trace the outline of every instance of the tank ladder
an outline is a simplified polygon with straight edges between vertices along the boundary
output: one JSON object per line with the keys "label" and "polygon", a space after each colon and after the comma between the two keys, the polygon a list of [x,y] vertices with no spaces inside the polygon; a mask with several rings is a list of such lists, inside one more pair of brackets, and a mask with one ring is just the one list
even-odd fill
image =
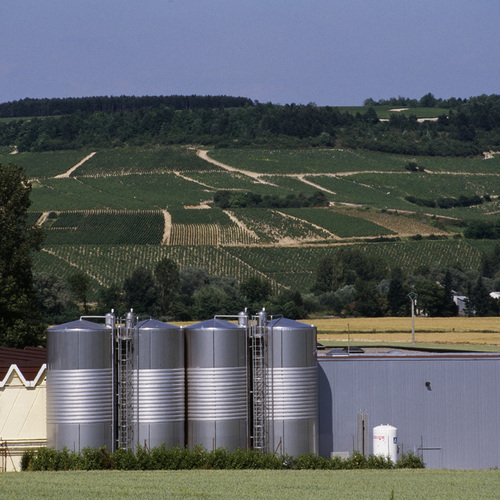
{"label": "tank ladder", "polygon": [[125,322],[125,326],[118,328],[117,343],[117,428],[118,434],[117,439],[119,448],[129,449],[133,448],[134,433],[133,416],[134,389],[133,378],[134,374],[133,353],[133,341],[134,323],[127,313],[127,318]]}
{"label": "tank ladder", "polygon": [[263,453],[267,452],[268,439],[267,424],[267,396],[268,392],[267,387],[267,326],[257,319],[252,319],[250,330],[252,354],[252,398],[253,402],[252,406],[253,418],[253,448]]}

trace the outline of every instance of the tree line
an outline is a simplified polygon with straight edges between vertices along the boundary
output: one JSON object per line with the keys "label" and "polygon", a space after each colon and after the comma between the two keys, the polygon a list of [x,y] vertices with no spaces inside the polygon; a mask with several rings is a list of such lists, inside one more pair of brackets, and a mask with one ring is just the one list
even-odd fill
{"label": "tree line", "polygon": [[260,207],[258,208],[290,208],[313,207],[321,207],[328,206],[329,202],[324,192],[318,190],[310,195],[300,193],[296,195],[292,193],[285,196],[273,195],[261,195],[258,193],[223,190],[218,190],[214,195],[214,203],[222,209],[233,208]]}
{"label": "tree line", "polygon": [[0,104],[6,115],[27,114],[31,119],[14,119],[0,123],[0,146],[16,145],[20,151],[33,151],[149,144],[182,144],[199,143],[218,147],[241,146],[300,147],[334,147],[355,148],[410,155],[447,156],[474,156],[484,151],[500,148],[500,95],[483,95],[465,100],[456,99],[453,106],[436,121],[419,122],[416,116],[393,113],[388,121],[379,121],[375,105],[355,114],[327,106],[261,103],[246,98],[182,96],[172,96],[168,98],[89,98],[50,100],[29,100]]}
{"label": "tree line", "polygon": [[376,101],[372,98],[368,98],[364,100],[364,106],[389,106],[397,108],[405,107],[414,108],[420,107],[431,108],[435,107],[452,109],[456,108],[460,105],[468,102],[468,99],[456,98],[453,97],[448,99],[437,98],[430,92],[418,99],[399,96],[386,99],[380,99]]}
{"label": "tree line", "polygon": [[0,117],[4,118],[23,117],[44,117],[70,114],[78,112],[87,113],[103,112],[107,113],[122,112],[134,110],[151,109],[165,106],[175,110],[187,110],[201,108],[229,108],[247,106],[253,106],[253,100],[244,97],[218,96],[181,95],[163,96],[123,96],[100,96],[73,98],[50,98],[36,99],[28,98],[4,103],[0,103]]}
{"label": "tree line", "polygon": [[406,196],[405,200],[420,206],[426,206],[426,207],[447,209],[459,207],[467,207],[480,205],[486,202],[491,202],[491,197],[488,195],[483,196],[475,195],[469,196],[461,195],[457,198],[453,197],[442,197],[437,199],[426,199],[413,196]]}

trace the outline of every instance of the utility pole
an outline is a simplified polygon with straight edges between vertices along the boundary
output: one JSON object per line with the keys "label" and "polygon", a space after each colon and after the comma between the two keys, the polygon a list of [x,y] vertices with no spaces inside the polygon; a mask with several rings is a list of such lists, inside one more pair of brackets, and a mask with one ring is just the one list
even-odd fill
{"label": "utility pole", "polygon": [[409,292],[408,296],[411,302],[411,307],[412,327],[412,347],[416,346],[415,345],[415,328],[414,324],[415,312],[415,308],[416,300],[418,296],[416,292]]}

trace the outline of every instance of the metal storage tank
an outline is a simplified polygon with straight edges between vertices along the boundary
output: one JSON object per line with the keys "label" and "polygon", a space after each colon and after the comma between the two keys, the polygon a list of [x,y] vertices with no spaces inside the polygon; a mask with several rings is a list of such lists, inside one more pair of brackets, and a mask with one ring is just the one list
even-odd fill
{"label": "metal storage tank", "polygon": [[380,425],[373,428],[373,454],[379,456],[388,457],[394,464],[397,460],[398,447],[397,440],[397,428],[387,424],[388,425]]}
{"label": "metal storage tank", "polygon": [[72,322],[52,327],[47,330],[47,380],[46,384],[47,406],[47,446],[59,449],[66,447],[73,451],[78,451],[86,447],[101,447],[106,446],[109,450],[113,450],[112,331],[111,327],[80,319]]}
{"label": "metal storage tank", "polygon": [[280,317],[268,322],[267,369],[267,411],[268,451],[296,456],[302,453],[311,452],[317,454],[319,446],[318,423],[318,378],[316,354],[317,344],[317,331],[315,326]]}
{"label": "metal storage tank", "polygon": [[184,328],[186,344],[187,398],[187,441],[190,449],[197,445],[201,445],[208,450],[223,448],[230,450],[247,447],[248,427],[248,399],[246,333],[245,328],[220,319],[212,319]]}
{"label": "metal storage tank", "polygon": [[161,322],[153,319],[148,319],[137,324],[133,335],[134,357],[134,369],[132,383],[134,387],[133,414],[133,423],[135,430],[135,441],[139,444],[151,448],[165,443],[167,447],[178,446],[185,447],[185,398],[184,335],[180,327]]}

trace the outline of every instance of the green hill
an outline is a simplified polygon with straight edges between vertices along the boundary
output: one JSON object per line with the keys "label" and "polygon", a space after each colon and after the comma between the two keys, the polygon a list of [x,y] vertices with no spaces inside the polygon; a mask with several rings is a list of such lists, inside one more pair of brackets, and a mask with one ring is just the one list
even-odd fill
{"label": "green hill", "polygon": [[[160,258],[169,256],[183,268],[193,266],[204,267],[214,274],[242,279],[251,276],[267,277],[276,289],[297,288],[305,292],[311,288],[318,261],[325,255],[332,255],[346,244],[406,270],[415,270],[425,265],[458,266],[463,269],[478,269],[484,249],[463,238],[463,228],[473,219],[494,220],[499,209],[500,177],[495,172],[500,166],[500,156],[489,159],[417,158],[424,171],[412,172],[406,169],[410,158],[399,155],[332,149],[298,150],[248,149],[209,150],[208,159],[219,161],[218,165],[202,159],[194,148],[173,146],[100,149],[66,178],[57,178],[88,155],[88,150],[9,155],[8,160],[19,159],[29,174],[37,178],[33,183],[31,221],[39,220],[46,231],[45,247],[35,260],[35,272],[45,271],[64,276],[77,269],[84,271],[98,284],[121,283],[140,264],[152,269]],[[216,207],[214,195],[221,190],[258,193],[264,200],[286,200],[299,194],[309,196],[317,191],[323,192],[330,206],[313,208]],[[489,200],[473,206],[446,208],[420,206],[407,200],[408,197],[434,199],[475,194]]]}

